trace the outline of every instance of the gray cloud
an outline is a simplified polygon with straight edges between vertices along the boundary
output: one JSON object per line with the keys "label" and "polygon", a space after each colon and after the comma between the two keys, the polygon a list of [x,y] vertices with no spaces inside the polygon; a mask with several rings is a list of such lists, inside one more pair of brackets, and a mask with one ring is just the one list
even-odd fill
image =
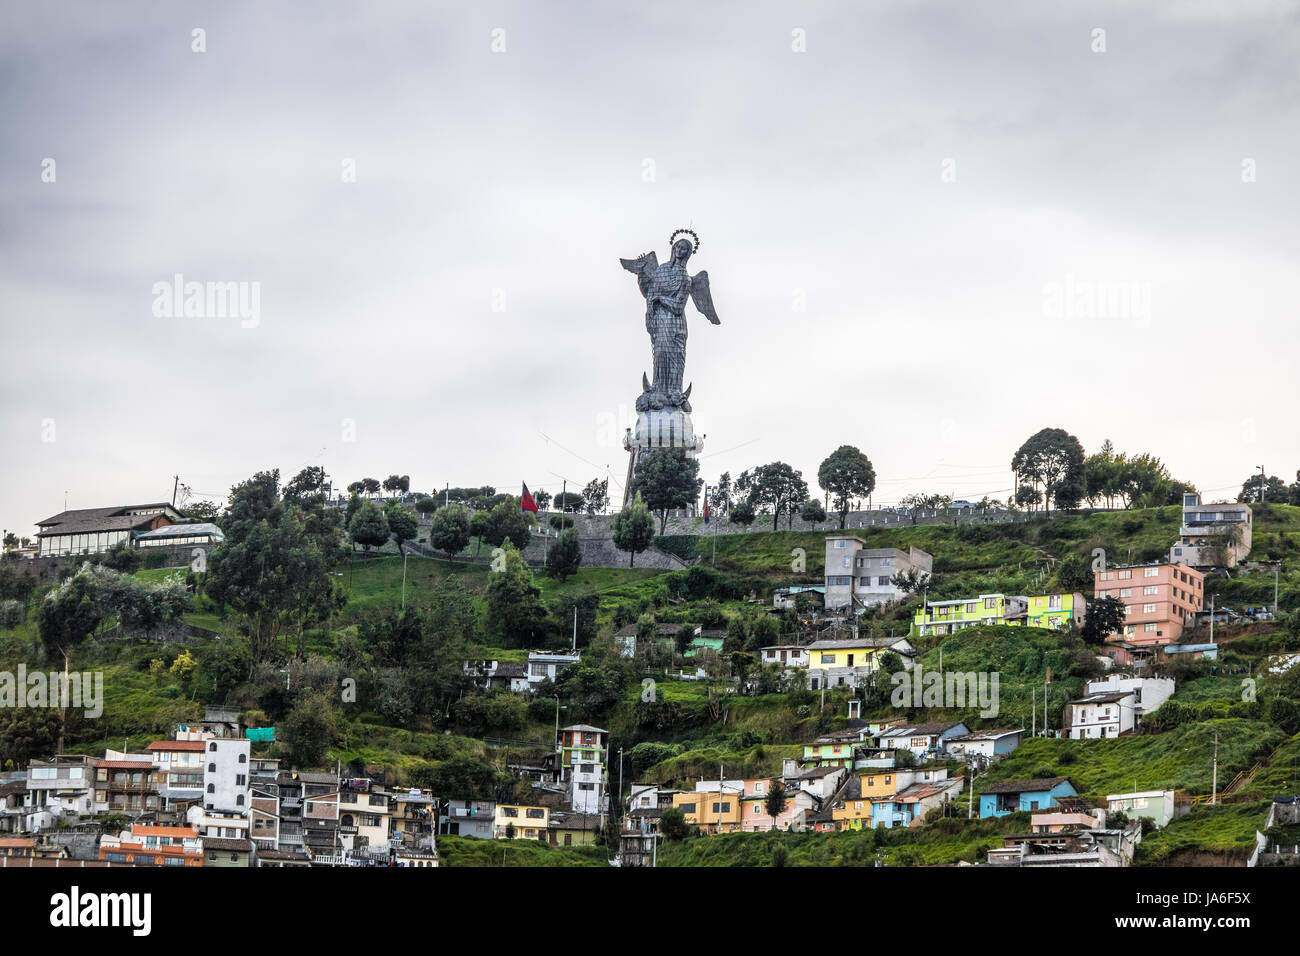
{"label": "gray cloud", "polygon": [[[156,2],[111,9],[90,2],[11,6],[0,34],[0,303],[4,347],[0,351],[0,521],[20,531],[63,507],[169,496],[174,473],[199,491],[218,494],[259,468],[322,462],[339,481],[403,471],[419,489],[466,482],[553,489],[627,467],[600,426],[630,409],[650,359],[637,292],[616,258],[659,248],[679,224],[697,228],[723,326],[692,325],[687,368],[709,477],[782,458],[813,477],[820,458],[844,441],[862,446],[876,463],[882,501],[922,487],[968,496],[1006,490],[1014,448],[1045,424],[1069,428],[1092,450],[1102,442],[1161,455],[1178,476],[1229,495],[1259,462],[1283,476],[1300,467],[1295,408],[1297,25],[1296,3],[990,4],[490,5],[182,4]],[[188,279],[261,283],[261,322],[153,317],[151,286],[179,272]],[[1073,281],[1149,289],[1148,320],[1045,315],[1044,287]],[[190,53],[191,28],[206,28],[208,52]],[[42,158],[57,159],[58,183],[40,183]],[[1093,28],[1107,30],[1107,53],[1090,52]],[[340,182],[343,159],[356,159],[358,182]],[[1258,182],[1241,183],[1244,158],[1257,161]],[[807,53],[791,52],[792,29],[806,30]],[[505,29],[506,53],[490,52],[492,29]],[[41,421],[53,418],[58,440],[41,442]],[[357,442],[341,442],[342,420],[356,422]],[[939,178],[946,158],[956,160],[956,183]]]}

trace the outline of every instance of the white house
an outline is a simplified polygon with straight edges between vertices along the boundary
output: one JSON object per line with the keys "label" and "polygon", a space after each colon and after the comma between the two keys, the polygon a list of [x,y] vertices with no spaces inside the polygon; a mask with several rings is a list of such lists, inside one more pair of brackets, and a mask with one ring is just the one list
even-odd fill
{"label": "white house", "polygon": [[1136,701],[1132,691],[1116,691],[1091,694],[1067,704],[1064,721],[1070,739],[1112,738],[1132,730],[1136,723]]}
{"label": "white house", "polygon": [[1131,692],[1134,697],[1135,714],[1138,719],[1152,712],[1173,695],[1176,685],[1172,679],[1159,678],[1126,677],[1116,674],[1102,680],[1089,682],[1087,686],[1089,694],[1124,692]]}
{"label": "white house", "polygon": [[946,751],[947,741],[953,738],[964,736],[970,733],[966,725],[960,722],[953,723],[939,722],[930,724],[906,725],[892,728],[882,733],[879,741],[881,748],[893,750],[908,749],[920,760],[926,760],[939,755]]}
{"label": "white house", "polygon": [[808,645],[788,644],[778,644],[764,647],[760,649],[762,665],[777,664],[786,669],[805,668],[809,667],[809,658]]}
{"label": "white house", "polygon": [[203,784],[203,805],[205,810],[247,816],[250,808],[250,770],[249,763],[251,743],[248,739],[228,738],[213,738],[205,742]]}
{"label": "white house", "polygon": [[1022,729],[991,729],[948,738],[945,743],[947,752],[950,756],[960,759],[980,758],[987,762],[1013,752],[1020,744],[1024,733]]}
{"label": "white house", "polygon": [[562,670],[572,664],[577,663],[580,659],[580,655],[577,651],[567,652],[554,652],[530,651],[528,658],[528,667],[527,680],[529,689],[533,690],[544,680],[548,679],[554,682]]}
{"label": "white house", "polygon": [[1153,790],[1119,794],[1107,795],[1107,809],[1112,812],[1122,812],[1131,818],[1138,817],[1150,818],[1160,827],[1166,826],[1176,815],[1175,794],[1174,790]]}

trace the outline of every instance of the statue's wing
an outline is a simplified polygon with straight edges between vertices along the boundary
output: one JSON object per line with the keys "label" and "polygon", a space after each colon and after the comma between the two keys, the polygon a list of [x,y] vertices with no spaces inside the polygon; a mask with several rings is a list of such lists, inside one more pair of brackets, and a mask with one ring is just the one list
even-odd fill
{"label": "statue's wing", "polygon": [[623,268],[638,275],[638,285],[642,294],[645,295],[650,278],[658,267],[657,255],[653,250],[635,259],[620,259]]}
{"label": "statue's wing", "polygon": [[620,259],[623,268],[631,272],[639,274],[648,271],[652,271],[658,267],[657,255],[653,250],[635,259]]}
{"label": "statue's wing", "polygon": [[691,278],[690,295],[698,311],[702,314],[713,324],[720,324],[720,320],[717,315],[712,301],[707,271],[702,271]]}

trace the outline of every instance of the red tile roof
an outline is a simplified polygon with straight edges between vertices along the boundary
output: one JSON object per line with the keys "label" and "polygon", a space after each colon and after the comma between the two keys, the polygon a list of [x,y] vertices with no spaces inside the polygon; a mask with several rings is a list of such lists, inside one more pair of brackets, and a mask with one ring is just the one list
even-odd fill
{"label": "red tile roof", "polygon": [[206,749],[204,741],[187,741],[172,740],[168,741],[153,741],[145,749],[151,752],[167,751],[172,752],[202,752]]}

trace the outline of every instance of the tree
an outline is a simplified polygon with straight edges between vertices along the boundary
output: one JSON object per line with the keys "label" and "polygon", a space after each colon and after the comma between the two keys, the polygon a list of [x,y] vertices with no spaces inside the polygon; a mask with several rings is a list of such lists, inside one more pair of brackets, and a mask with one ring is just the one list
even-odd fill
{"label": "tree", "polygon": [[802,520],[810,524],[819,524],[827,521],[827,514],[821,502],[811,498],[800,507],[800,516]]}
{"label": "tree", "polygon": [[1126,617],[1126,606],[1117,598],[1108,596],[1089,603],[1082,630],[1082,636],[1085,641],[1092,644],[1102,644],[1111,634],[1122,633],[1125,625]]}
{"label": "tree", "polygon": [[67,654],[86,639],[105,617],[105,611],[95,581],[93,570],[89,564],[83,564],[81,568],[64,582],[48,592],[42,602],[38,616],[39,635],[48,657],[54,659]]}
{"label": "tree", "polygon": [[580,544],[576,530],[569,529],[561,532],[552,546],[547,550],[546,565],[548,575],[564,582],[569,576],[577,572],[582,560]]}
{"label": "tree", "polygon": [[418,526],[414,517],[396,502],[389,502],[384,510],[389,529],[396,541],[399,555],[403,542],[417,538],[418,533]]}
{"label": "tree", "polygon": [[1084,495],[1083,449],[1078,439],[1059,428],[1044,428],[1026,440],[1013,457],[1011,465],[1017,477],[1017,486],[1027,484],[1040,491],[1050,514],[1051,504],[1056,503],[1059,508],[1075,507]]}
{"label": "tree", "polygon": [[205,593],[216,602],[227,604],[247,617],[254,662],[268,657],[276,634],[285,624],[297,624],[300,638],[306,625],[328,614],[341,598],[331,575],[345,554],[334,519],[304,511],[296,502],[280,502],[277,492],[279,474],[277,470],[259,474],[232,489],[223,524],[226,539],[210,555],[204,586]]}
{"label": "tree", "polygon": [[757,514],[754,504],[749,498],[745,498],[733,504],[728,513],[728,521],[745,527],[749,526],[756,520]]}
{"label": "tree", "polygon": [[786,796],[783,782],[778,778],[773,778],[768,785],[768,793],[764,801],[765,811],[772,820],[772,829],[775,829],[776,818],[784,811],[786,804]]}
{"label": "tree", "polygon": [[579,507],[584,507],[588,514],[605,513],[609,508],[608,479],[593,480],[584,489],[581,495],[582,503]]}
{"label": "tree", "polygon": [[848,511],[853,498],[867,498],[874,491],[876,477],[873,466],[867,456],[854,446],[842,445],[829,455],[821,464],[818,471],[818,485],[834,497],[834,510],[839,514],[841,530],[845,529]]}
{"label": "tree", "polygon": [[440,505],[436,497],[426,495],[418,499],[415,504],[415,508],[418,513],[422,515],[431,515],[439,509]]}
{"label": "tree", "polygon": [[323,498],[326,477],[324,468],[320,466],[310,466],[303,469],[285,486],[283,494],[285,500],[300,502],[308,498]]}
{"label": "tree", "polygon": [[552,495],[548,492],[542,489],[538,489],[533,495],[535,501],[540,511],[546,511],[552,499]]}
{"label": "tree", "polygon": [[569,513],[578,513],[584,509],[584,497],[581,493],[565,491],[555,496],[553,503],[556,509],[562,512]]}
{"label": "tree", "polygon": [[894,574],[891,578],[891,584],[905,594],[920,593],[932,584],[932,574],[910,566],[907,570]]}
{"label": "tree", "polygon": [[311,693],[300,699],[290,711],[280,728],[278,736],[293,766],[303,768],[319,766],[324,763],[328,749],[334,744],[338,734],[338,719],[329,698],[321,693]]}
{"label": "tree", "polygon": [[629,567],[633,567],[636,554],[645,551],[654,539],[654,519],[641,496],[638,492],[630,504],[615,515],[612,525],[612,539],[617,549],[631,553]]}
{"label": "tree", "polygon": [[389,541],[390,531],[388,521],[382,510],[371,501],[365,500],[348,525],[348,531],[354,544],[360,544],[368,553],[372,547],[380,547]]}
{"label": "tree", "polygon": [[699,461],[687,456],[683,449],[659,449],[642,456],[638,461],[631,485],[633,493],[641,496],[649,510],[658,517],[660,533],[664,533],[668,511],[689,506],[698,496],[703,481],[698,477]]}
{"label": "tree", "polygon": [[1083,592],[1092,590],[1094,583],[1094,575],[1087,556],[1076,552],[1069,552],[1058,564],[1056,570],[1056,579],[1059,587],[1065,592]]}
{"label": "tree", "polygon": [[486,591],[489,629],[503,637],[509,646],[520,647],[530,643],[536,646],[535,638],[544,630],[546,618],[545,609],[540,600],[540,590],[534,582],[533,574],[524,562],[521,553],[506,541],[503,545],[504,570],[490,574]]}
{"label": "tree", "polygon": [[1115,500],[1121,493],[1126,459],[1124,455],[1115,453],[1112,443],[1107,438],[1099,451],[1087,457],[1084,462],[1084,497],[1091,503],[1105,501],[1107,507],[1112,507]]}
{"label": "tree", "polygon": [[490,512],[478,510],[473,512],[470,519],[470,533],[472,537],[477,539],[475,556],[477,559],[482,544],[485,539],[491,524]]}
{"label": "tree", "polygon": [[215,502],[203,500],[190,503],[180,510],[182,516],[194,522],[213,523],[218,520],[220,513],[220,506]]}
{"label": "tree", "polygon": [[668,807],[663,810],[660,819],[659,829],[664,838],[673,842],[681,841],[686,835],[687,829],[684,812],[680,807]]}
{"label": "tree", "polygon": [[381,489],[382,485],[380,481],[370,477],[362,479],[363,492],[372,497],[376,495]]}
{"label": "tree", "polygon": [[7,532],[3,538],[3,547],[5,551],[11,551],[16,549],[19,544],[19,538],[14,532]]}
{"label": "tree", "polygon": [[951,502],[951,496],[934,493],[912,493],[902,497],[899,501],[900,506],[908,510],[910,514],[912,524],[916,525],[922,512],[928,510],[937,512],[947,508]]}
{"label": "tree", "polygon": [[444,506],[434,513],[431,523],[429,542],[431,547],[446,554],[449,559],[467,547],[471,536],[471,517],[463,505],[456,503]]}
{"label": "tree", "polygon": [[731,496],[732,492],[732,482],[729,472],[724,472],[720,477],[715,489],[714,499],[719,510],[727,514],[730,510],[732,500]]}
{"label": "tree", "polygon": [[491,509],[484,539],[494,547],[501,547],[508,539],[520,551],[526,549],[531,539],[532,516],[530,512],[523,511],[520,506],[520,498],[508,497]]}
{"label": "tree", "polygon": [[777,530],[777,523],[781,515],[788,513],[792,517],[799,503],[808,499],[809,494],[806,482],[802,478],[801,472],[782,462],[773,462],[742,473],[737,482],[737,489],[746,493],[753,506],[770,508],[773,516],[773,531]]}
{"label": "tree", "polygon": [[[1286,502],[1289,498],[1289,491],[1284,481],[1275,475],[1265,478],[1260,474],[1252,474],[1243,484],[1242,489],[1237,498],[1237,502]],[[1300,482],[1300,472],[1297,472],[1297,481]]]}

